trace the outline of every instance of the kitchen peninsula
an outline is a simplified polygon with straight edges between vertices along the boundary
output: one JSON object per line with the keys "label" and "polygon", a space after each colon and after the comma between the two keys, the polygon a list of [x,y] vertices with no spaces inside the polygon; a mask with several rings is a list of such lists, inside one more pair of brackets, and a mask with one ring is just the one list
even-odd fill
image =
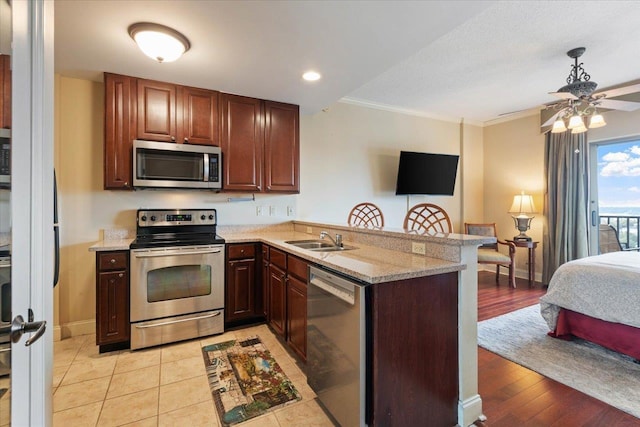
{"label": "kitchen peninsula", "polygon": [[[477,390],[477,246],[492,239],[458,234],[438,235],[423,235],[396,230],[363,229],[339,225],[294,221],[289,223],[267,226],[219,226],[218,233],[225,239],[228,248],[243,244],[254,244],[269,248],[276,254],[283,253],[292,258],[340,273],[371,287],[372,351],[373,374],[369,385],[374,389],[369,421],[376,425],[402,424],[408,425],[428,419],[438,425],[470,425],[482,415],[482,405]],[[317,252],[297,247],[287,242],[306,239],[317,239],[321,231],[327,231],[329,235],[342,234],[344,242],[356,249],[334,252]],[[411,254],[412,242],[425,243],[425,255]],[[110,244],[106,241],[91,247],[95,251],[109,251]]]}

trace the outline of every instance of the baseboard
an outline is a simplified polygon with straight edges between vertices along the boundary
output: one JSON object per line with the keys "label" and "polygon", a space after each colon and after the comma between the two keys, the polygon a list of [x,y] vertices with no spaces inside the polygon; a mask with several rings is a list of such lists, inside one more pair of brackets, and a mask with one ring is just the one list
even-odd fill
{"label": "baseboard", "polygon": [[482,398],[477,394],[462,401],[458,400],[458,427],[470,427],[478,420],[486,420],[486,418],[482,412]]}
{"label": "baseboard", "polygon": [[95,334],[96,330],[96,324],[95,320],[88,320],[84,321],[72,322],[60,325],[61,333],[61,339],[76,336],[82,335]]}
{"label": "baseboard", "polygon": [[[483,264],[478,264],[478,271],[487,271],[491,272],[495,274],[495,265]],[[516,268],[515,275],[516,277],[521,279],[528,280],[528,270],[522,270]],[[500,276],[508,276],[508,270],[505,268],[500,268]],[[541,282],[542,274],[537,272],[535,274],[535,281],[539,283]]]}
{"label": "baseboard", "polygon": [[53,340],[54,342],[59,341],[61,341],[62,337],[62,331],[60,325],[56,325],[58,326],[54,326],[53,331]]}

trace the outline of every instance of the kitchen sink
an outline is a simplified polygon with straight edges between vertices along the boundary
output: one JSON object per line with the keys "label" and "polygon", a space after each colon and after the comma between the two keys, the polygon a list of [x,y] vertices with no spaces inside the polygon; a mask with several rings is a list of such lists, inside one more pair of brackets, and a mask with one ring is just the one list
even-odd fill
{"label": "kitchen sink", "polygon": [[336,246],[332,243],[322,240],[314,239],[312,240],[299,240],[285,241],[285,243],[290,244],[299,248],[304,249],[310,250],[318,252],[331,252],[349,250],[357,248],[350,246],[341,246],[343,247]]}

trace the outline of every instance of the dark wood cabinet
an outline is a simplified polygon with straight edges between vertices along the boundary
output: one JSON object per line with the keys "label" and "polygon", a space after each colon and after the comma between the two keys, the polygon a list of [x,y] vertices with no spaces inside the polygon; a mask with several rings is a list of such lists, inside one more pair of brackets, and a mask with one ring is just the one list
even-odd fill
{"label": "dark wood cabinet", "polygon": [[269,192],[299,192],[299,106],[269,101],[264,101],[264,124],[265,128],[264,159],[265,190]]}
{"label": "dark wood cabinet", "polygon": [[137,138],[139,139],[166,142],[175,142],[177,137],[178,110],[177,93],[177,85],[161,82],[141,79],[137,79]]}
{"label": "dark wood cabinet", "polygon": [[127,345],[130,338],[129,305],[129,251],[109,251],[107,252],[98,252],[96,256],[96,344],[100,346],[100,352],[112,349],[118,343]]}
{"label": "dark wood cabinet", "polygon": [[0,128],[11,128],[11,57],[8,55],[0,55]]}
{"label": "dark wood cabinet", "polygon": [[270,263],[269,270],[269,323],[276,333],[283,337],[286,337],[286,272],[274,265]]}
{"label": "dark wood cabinet", "polygon": [[260,314],[256,310],[256,267],[255,244],[252,243],[248,244],[241,244],[227,245],[227,279],[225,309],[225,322],[232,322],[255,317]]}
{"label": "dark wood cabinet", "polygon": [[261,100],[252,98],[222,93],[221,98],[221,132],[220,143],[223,159],[223,190],[262,192],[263,154],[264,134],[262,125],[263,107]]}
{"label": "dark wood cabinet", "polygon": [[268,323],[269,321],[269,304],[270,300],[269,285],[269,246],[264,244],[261,245],[262,261],[262,273],[260,279],[262,283],[262,299],[261,303],[262,313]]}
{"label": "dark wood cabinet", "polygon": [[221,94],[221,145],[225,175],[222,189],[232,191],[273,192],[299,192],[299,106],[226,94]]}
{"label": "dark wood cabinet", "polygon": [[289,273],[287,279],[287,341],[290,347],[301,357],[303,361],[306,361],[307,345],[307,280],[298,278]]}
{"label": "dark wood cabinet", "polygon": [[186,87],[182,88],[183,119],[182,128],[178,130],[179,141],[185,143],[200,145],[206,145],[219,146],[219,92],[215,91]]}
{"label": "dark wood cabinet", "polygon": [[105,119],[104,164],[104,189],[132,189],[132,142],[136,134],[136,78],[113,74],[105,73]]}

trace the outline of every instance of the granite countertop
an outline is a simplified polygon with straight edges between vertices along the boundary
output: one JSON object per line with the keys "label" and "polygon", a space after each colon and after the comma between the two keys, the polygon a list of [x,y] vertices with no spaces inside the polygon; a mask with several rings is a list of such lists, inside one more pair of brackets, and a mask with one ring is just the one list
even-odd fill
{"label": "granite countertop", "polygon": [[129,250],[129,245],[133,242],[134,238],[124,238],[120,239],[109,239],[103,240],[89,247],[89,251],[94,252],[108,251],[123,250]]}
{"label": "granite countertop", "polygon": [[298,240],[317,239],[317,236],[294,231],[280,232],[257,231],[246,233],[225,233],[221,235],[227,243],[262,242],[283,250],[306,260],[348,275],[364,282],[372,284],[459,271],[467,268],[464,264],[391,250],[345,241],[345,246],[353,246],[357,249],[334,252],[318,252],[299,248],[284,242],[292,240]]}

